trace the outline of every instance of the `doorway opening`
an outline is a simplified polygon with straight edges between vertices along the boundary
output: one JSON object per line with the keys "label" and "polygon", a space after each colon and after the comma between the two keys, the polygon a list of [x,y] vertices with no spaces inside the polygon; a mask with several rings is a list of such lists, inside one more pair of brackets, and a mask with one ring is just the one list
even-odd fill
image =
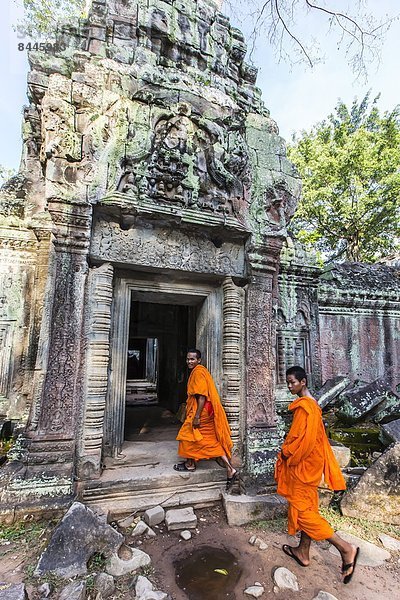
{"label": "doorway opening", "polygon": [[186,357],[187,349],[196,345],[196,332],[197,307],[188,305],[159,303],[143,301],[132,298],[130,308],[129,331],[127,362],[124,441],[140,441],[157,442],[174,440],[180,424],[176,416],[180,404],[185,402],[187,378]]}

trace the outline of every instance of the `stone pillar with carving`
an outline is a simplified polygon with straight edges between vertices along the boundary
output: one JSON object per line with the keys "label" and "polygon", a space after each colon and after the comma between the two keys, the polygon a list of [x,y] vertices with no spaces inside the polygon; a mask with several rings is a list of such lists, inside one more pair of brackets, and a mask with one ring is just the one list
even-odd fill
{"label": "stone pillar with carving", "polygon": [[222,350],[223,384],[222,401],[231,427],[234,446],[234,452],[240,452],[243,436],[241,418],[243,411],[242,395],[244,390],[243,381],[243,355],[242,351],[243,345],[243,299],[244,293],[242,289],[235,285],[231,277],[227,277],[224,281],[223,286],[223,346]]}
{"label": "stone pillar with carving", "polygon": [[275,460],[280,441],[277,429],[274,391],[276,375],[275,371],[276,335],[273,315],[276,302],[277,282],[277,271],[282,241],[278,238],[269,238],[262,248],[258,248],[249,255],[251,273],[246,302],[246,324],[247,328],[246,343],[246,381],[247,385],[246,412],[246,473],[250,476],[252,483],[272,483]]}
{"label": "stone pillar with carving", "polygon": [[46,290],[46,295],[36,368],[42,371],[42,377],[33,381],[39,388],[33,392],[37,402],[32,418],[24,435],[13,450],[12,457],[20,462],[21,467],[15,476],[5,477],[5,485],[0,492],[1,503],[17,516],[28,504],[30,512],[35,512],[35,505],[42,514],[46,507],[52,510],[58,507],[62,510],[71,500],[74,490],[74,469],[76,442],[80,416],[80,402],[82,382],[82,361],[83,339],[82,332],[85,290],[88,266],[87,262],[91,222],[91,207],[84,203],[70,203],[53,200],[48,203],[53,226],[53,245]]}
{"label": "stone pillar with carving", "polygon": [[92,268],[89,273],[87,290],[85,339],[88,341],[85,355],[84,380],[82,403],[84,412],[82,427],[79,439],[77,470],[80,479],[87,479],[98,478],[101,473],[101,464],[106,398],[107,393],[110,344],[111,310],[113,291],[113,267],[109,262],[97,267]]}

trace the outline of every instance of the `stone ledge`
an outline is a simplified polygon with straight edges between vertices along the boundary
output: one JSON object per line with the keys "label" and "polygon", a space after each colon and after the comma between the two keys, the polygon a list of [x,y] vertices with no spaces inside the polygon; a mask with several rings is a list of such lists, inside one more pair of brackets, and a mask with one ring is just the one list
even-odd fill
{"label": "stone ledge", "polygon": [[286,516],[287,512],[287,502],[281,497],[276,494],[270,494],[255,496],[242,495],[237,496],[222,494],[223,505],[225,510],[228,523],[231,526],[241,526],[256,520],[271,520],[280,517]]}

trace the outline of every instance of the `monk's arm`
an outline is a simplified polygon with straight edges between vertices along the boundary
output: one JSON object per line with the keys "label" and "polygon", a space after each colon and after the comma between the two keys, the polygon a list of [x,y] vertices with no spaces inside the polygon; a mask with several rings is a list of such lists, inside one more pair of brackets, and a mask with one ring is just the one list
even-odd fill
{"label": "monk's arm", "polygon": [[193,422],[193,426],[194,428],[198,428],[200,423],[200,416],[203,409],[206,401],[206,397],[204,395],[200,395],[196,394],[197,405],[197,409],[194,418]]}

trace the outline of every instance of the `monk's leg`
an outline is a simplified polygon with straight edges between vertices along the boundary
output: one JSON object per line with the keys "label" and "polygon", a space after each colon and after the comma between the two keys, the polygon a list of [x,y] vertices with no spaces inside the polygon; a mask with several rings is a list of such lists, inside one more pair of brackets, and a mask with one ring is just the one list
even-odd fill
{"label": "monk's leg", "polygon": [[222,455],[220,458],[224,463],[227,470],[227,478],[232,478],[237,472],[237,471],[231,464],[229,460],[226,455]]}
{"label": "monk's leg", "polygon": [[[340,553],[342,558],[343,565],[351,565],[355,558],[357,552],[357,548],[351,544],[342,539],[336,532],[331,537],[327,538],[330,543],[335,546]],[[342,573],[344,577],[351,574],[354,568],[352,565],[347,570]]]}
{"label": "monk's leg", "polygon": [[285,544],[283,548],[286,554],[290,555],[289,556],[297,558],[303,566],[308,566],[310,563],[310,552],[311,538],[302,530],[299,545],[294,547]]}

